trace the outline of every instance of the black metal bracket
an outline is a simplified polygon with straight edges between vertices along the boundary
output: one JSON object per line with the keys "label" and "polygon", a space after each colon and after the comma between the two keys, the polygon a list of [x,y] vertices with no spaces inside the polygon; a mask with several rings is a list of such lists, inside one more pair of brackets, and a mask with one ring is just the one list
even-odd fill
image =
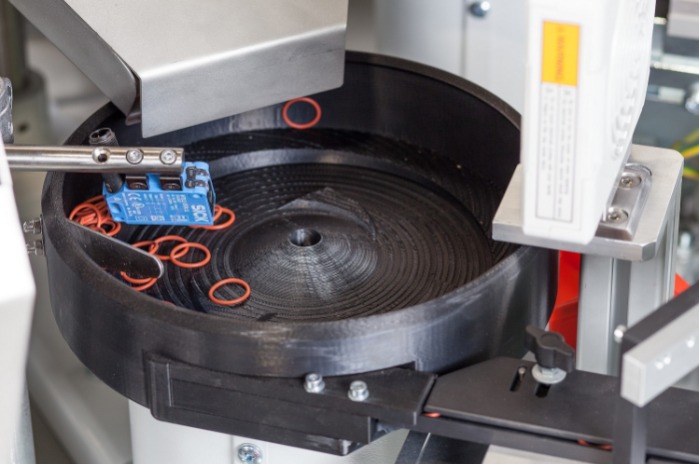
{"label": "black metal bracket", "polygon": [[[301,379],[285,378],[250,377],[212,371],[154,355],[146,355],[149,406],[154,417],[165,421],[330,453],[344,455],[378,438],[384,433],[378,421],[389,425],[412,426],[416,424],[436,376],[407,369],[396,368],[358,375],[327,378],[322,393],[306,393]],[[369,397],[360,403],[347,398],[351,381],[363,380],[369,386]]]}

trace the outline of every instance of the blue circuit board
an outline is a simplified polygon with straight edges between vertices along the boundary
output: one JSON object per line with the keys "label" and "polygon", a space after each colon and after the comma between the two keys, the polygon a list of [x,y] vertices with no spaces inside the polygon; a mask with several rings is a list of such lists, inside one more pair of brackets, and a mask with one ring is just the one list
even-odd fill
{"label": "blue circuit board", "polygon": [[185,162],[180,176],[169,177],[151,174],[135,179],[127,179],[119,192],[111,193],[103,185],[103,192],[112,217],[118,222],[141,225],[181,225],[204,226],[213,224],[215,197],[208,164],[203,162]]}

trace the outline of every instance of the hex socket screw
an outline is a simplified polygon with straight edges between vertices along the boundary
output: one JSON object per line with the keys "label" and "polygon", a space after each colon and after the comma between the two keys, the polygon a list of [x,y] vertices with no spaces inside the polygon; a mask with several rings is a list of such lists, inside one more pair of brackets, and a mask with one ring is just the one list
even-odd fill
{"label": "hex socket screw", "polygon": [[368,398],[369,394],[368,386],[365,382],[361,381],[353,381],[350,386],[348,393],[349,399],[353,401],[360,402],[364,401]]}
{"label": "hex socket screw", "polygon": [[131,164],[136,165],[142,162],[144,157],[144,156],[143,152],[139,149],[129,149],[126,153],[126,160]]}
{"label": "hex socket screw", "polygon": [[263,455],[262,450],[256,445],[250,443],[246,443],[239,446],[237,451],[239,460],[244,464],[262,464]]}
{"label": "hex socket screw", "polygon": [[172,165],[177,159],[177,155],[174,151],[170,149],[166,149],[161,152],[159,157],[161,162],[166,165]]}
{"label": "hex socket screw", "polygon": [[617,224],[621,223],[626,222],[629,218],[628,212],[623,209],[616,207],[610,207],[607,212],[606,216],[603,220],[604,223],[613,224]]}
{"label": "hex socket screw", "polygon": [[620,186],[623,188],[629,189],[638,186],[641,182],[641,178],[635,175],[630,175],[624,174],[620,179]]}

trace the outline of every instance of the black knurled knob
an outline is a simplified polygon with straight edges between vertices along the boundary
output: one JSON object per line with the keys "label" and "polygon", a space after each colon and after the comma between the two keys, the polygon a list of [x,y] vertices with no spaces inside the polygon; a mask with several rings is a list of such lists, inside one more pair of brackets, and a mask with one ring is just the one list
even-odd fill
{"label": "black knurled knob", "polygon": [[526,346],[535,356],[538,364],[543,368],[551,369],[557,368],[569,373],[573,371],[575,367],[575,350],[565,342],[561,334],[554,332],[550,332],[543,330],[529,324],[526,328],[527,335],[526,338]]}

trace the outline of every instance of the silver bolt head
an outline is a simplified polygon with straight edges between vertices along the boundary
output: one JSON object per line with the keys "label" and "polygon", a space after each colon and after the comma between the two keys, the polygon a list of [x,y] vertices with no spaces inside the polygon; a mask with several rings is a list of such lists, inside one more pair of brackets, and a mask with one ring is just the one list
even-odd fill
{"label": "silver bolt head", "polygon": [[160,160],[163,164],[168,165],[172,165],[177,159],[177,155],[174,150],[169,149],[165,149],[167,150],[163,150],[160,154]]}
{"label": "silver bolt head", "polygon": [[245,464],[261,464],[263,456],[262,451],[257,445],[246,443],[239,446],[237,451],[239,460]]}
{"label": "silver bolt head", "polygon": [[641,182],[641,178],[637,175],[633,174],[624,174],[620,179],[620,187],[628,189],[638,186]]}
{"label": "silver bolt head", "polygon": [[685,109],[690,113],[694,115],[699,115],[699,101],[696,96],[692,98],[690,98],[685,101]]}
{"label": "silver bolt head", "polygon": [[323,391],[325,387],[325,383],[321,375],[316,373],[308,373],[305,378],[304,389],[309,393],[319,393]]}
{"label": "silver bolt head", "polygon": [[469,10],[472,15],[479,18],[484,18],[488,14],[491,9],[491,5],[490,1],[484,0],[480,1],[476,1],[469,6]]}
{"label": "silver bolt head", "polygon": [[362,381],[353,381],[348,392],[348,396],[350,400],[358,402],[365,401],[369,396],[369,392],[368,387],[366,383]]}
{"label": "silver bolt head", "polygon": [[678,247],[684,249],[691,249],[693,245],[693,237],[691,233],[686,231],[679,233],[679,242]]}
{"label": "silver bolt head", "polygon": [[623,325],[618,325],[615,329],[613,333],[614,339],[615,342],[619,344],[621,343],[624,335],[627,329],[627,327]]}
{"label": "silver bolt head", "polygon": [[131,164],[137,165],[143,161],[144,156],[143,152],[139,149],[129,149],[126,153],[126,160]]}
{"label": "silver bolt head", "polygon": [[685,107],[688,112],[694,115],[699,115],[699,82],[694,82],[689,88],[686,93],[685,103]]}
{"label": "silver bolt head", "polygon": [[629,216],[626,211],[617,207],[610,207],[607,212],[607,214],[603,221],[606,223],[615,224],[619,224],[627,221]]}

